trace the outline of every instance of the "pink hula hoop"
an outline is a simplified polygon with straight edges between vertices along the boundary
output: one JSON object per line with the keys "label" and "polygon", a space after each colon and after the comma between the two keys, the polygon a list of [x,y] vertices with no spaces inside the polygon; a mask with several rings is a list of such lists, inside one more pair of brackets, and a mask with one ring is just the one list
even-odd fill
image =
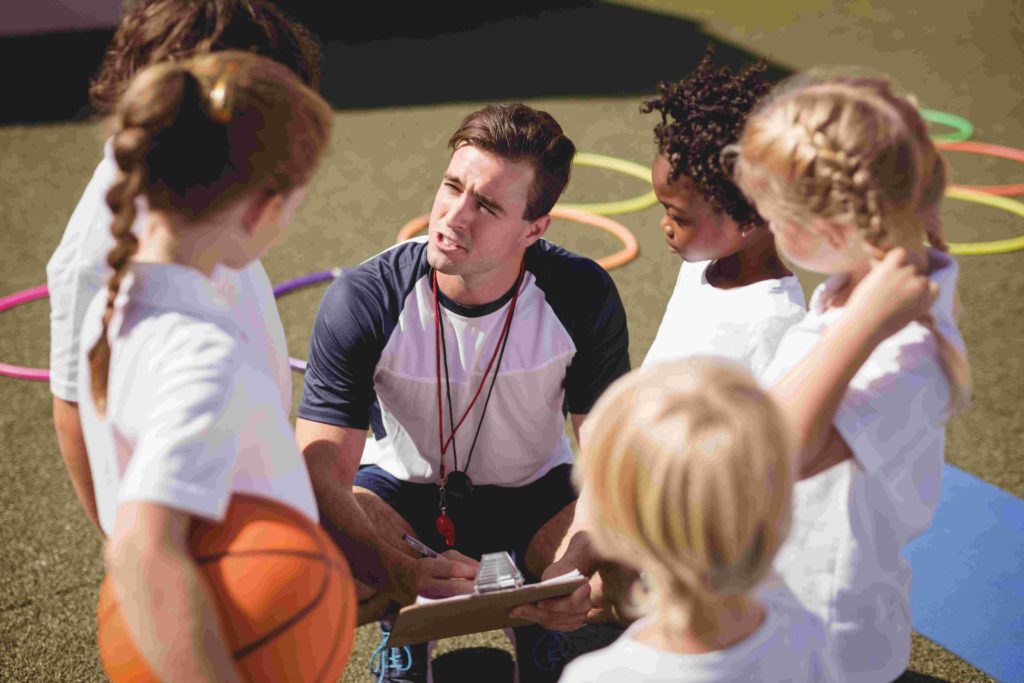
{"label": "pink hula hoop", "polygon": [[[42,285],[14,293],[0,299],[0,312],[4,312],[22,304],[37,300],[48,296],[48,289],[46,285]],[[45,382],[49,381],[49,371],[45,368],[36,368],[0,363],[0,375],[20,379]]]}

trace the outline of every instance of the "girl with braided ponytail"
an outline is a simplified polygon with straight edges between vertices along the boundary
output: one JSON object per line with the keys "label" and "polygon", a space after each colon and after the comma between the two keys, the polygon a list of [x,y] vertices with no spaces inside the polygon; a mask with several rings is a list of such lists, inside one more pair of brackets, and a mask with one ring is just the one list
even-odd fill
{"label": "girl with braided ponytail", "polygon": [[[94,480],[100,525],[108,537],[105,553],[110,581],[134,640],[160,680],[238,680],[197,567],[186,549],[191,519],[223,520],[232,493],[243,492],[284,503],[319,521],[309,476],[282,403],[272,358],[230,300],[239,293],[224,291],[215,278],[219,268],[243,269],[266,251],[286,228],[326,148],[332,121],[332,109],[282,65],[246,52],[226,51],[148,67],[135,78],[114,114],[112,148],[119,174],[107,195],[114,243],[107,259],[113,274],[86,312],[79,373],[88,388],[79,407]],[[141,206],[146,220],[137,235],[132,230]]]}
{"label": "girl with braided ponytail", "polygon": [[[318,48],[304,27],[292,21],[269,0],[140,0],[124,13],[90,93],[95,110],[108,116],[138,70],[150,64],[184,60],[193,55],[228,49],[244,50],[272,58],[295,72],[308,86],[315,87],[319,79]],[[113,244],[110,227],[113,217],[105,201],[118,173],[112,141],[107,141],[103,156],[72,215],[60,243],[46,267],[51,310],[50,386],[53,397],[53,414],[59,447],[77,495],[90,520],[99,527],[92,477],[83,440],[78,409],[80,397],[78,367],[81,330],[87,306],[109,277],[107,255]],[[238,272],[219,268],[214,277],[220,288],[238,293],[233,302],[255,342],[263,345],[274,366],[285,411],[289,413],[293,394],[284,333],[269,280],[258,260]],[[134,226],[121,222],[114,234],[129,243],[145,221],[144,209],[136,212]]]}
{"label": "girl with braided ponytail", "polygon": [[782,90],[750,118],[733,153],[737,183],[769,222],[781,251],[799,266],[831,276],[814,292],[808,316],[788,331],[765,378],[796,430],[800,482],[796,488],[793,532],[775,564],[804,605],[824,619],[843,680],[871,682],[894,680],[905,670],[911,649],[910,569],[900,550],[929,526],[938,501],[948,417],[967,404],[969,376],[963,340],[957,328],[956,261],[941,249],[924,247],[925,240],[942,243],[938,207],[946,185],[945,168],[915,107],[881,79],[837,78],[825,81],[803,81]]}

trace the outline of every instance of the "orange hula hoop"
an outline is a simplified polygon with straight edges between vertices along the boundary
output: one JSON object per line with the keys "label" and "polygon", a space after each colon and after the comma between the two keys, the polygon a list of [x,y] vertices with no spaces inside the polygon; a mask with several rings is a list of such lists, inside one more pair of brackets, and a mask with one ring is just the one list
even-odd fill
{"label": "orange hula hoop", "polygon": [[[567,208],[555,206],[550,213],[552,217],[576,222],[603,230],[614,236],[622,242],[623,248],[612,254],[596,259],[597,263],[608,271],[626,264],[636,258],[639,252],[638,242],[632,232],[622,224],[610,218],[579,209]],[[429,215],[421,215],[411,220],[402,227],[398,233],[396,242],[402,242],[412,237],[428,227],[429,221]]]}

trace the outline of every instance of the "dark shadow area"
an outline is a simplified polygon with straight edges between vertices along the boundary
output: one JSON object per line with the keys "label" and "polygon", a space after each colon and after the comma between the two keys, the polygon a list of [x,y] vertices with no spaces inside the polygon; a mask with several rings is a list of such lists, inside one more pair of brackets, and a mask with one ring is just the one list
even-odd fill
{"label": "dark shadow area", "polygon": [[946,679],[920,673],[910,671],[906,671],[893,683],[952,683]]}
{"label": "dark shadow area", "polygon": [[89,83],[96,72],[113,34],[113,29],[55,33],[36,35],[0,36],[0,64],[4,65],[4,81],[5,101],[0,110],[0,124],[37,123],[65,120],[84,120],[92,115],[88,94]]}
{"label": "dark shadow area", "polygon": [[456,650],[437,657],[432,662],[433,677],[435,681],[478,681],[483,673],[489,683],[511,683],[514,679],[514,662],[512,656],[504,651],[487,647],[475,647]]}
{"label": "dark shadow area", "polygon": [[[738,66],[756,60],[758,56],[710,38],[696,22],[613,5],[577,2],[543,3],[538,0],[516,3],[465,3],[409,9],[378,3],[357,7],[304,0],[283,4],[316,34],[323,46],[322,92],[336,109],[372,108],[460,101],[607,96],[651,92],[658,81],[681,78],[695,66],[709,43],[715,43],[718,63]],[[0,37],[0,58],[8,68],[7,106],[0,108],[0,123],[28,123],[89,118],[87,84],[97,69],[113,30],[26,36]],[[769,78],[780,78],[788,72],[770,64]]]}

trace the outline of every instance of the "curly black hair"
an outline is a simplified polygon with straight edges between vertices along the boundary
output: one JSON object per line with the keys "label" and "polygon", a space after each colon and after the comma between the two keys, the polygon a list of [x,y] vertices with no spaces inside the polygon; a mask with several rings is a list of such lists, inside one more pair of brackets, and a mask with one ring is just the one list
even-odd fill
{"label": "curly black hair", "polygon": [[740,226],[763,226],[765,221],[749,203],[723,167],[720,159],[722,148],[736,142],[750,113],[771,87],[763,76],[767,66],[764,60],[748,66],[734,76],[729,67],[716,68],[713,63],[714,51],[710,46],[696,70],[685,79],[671,83],[659,82],[657,96],[643,102],[641,109],[642,113],[661,112],[661,122],[655,128],[655,136],[660,152],[666,156],[670,165],[670,181],[674,182],[683,175],[715,210],[726,213]]}

